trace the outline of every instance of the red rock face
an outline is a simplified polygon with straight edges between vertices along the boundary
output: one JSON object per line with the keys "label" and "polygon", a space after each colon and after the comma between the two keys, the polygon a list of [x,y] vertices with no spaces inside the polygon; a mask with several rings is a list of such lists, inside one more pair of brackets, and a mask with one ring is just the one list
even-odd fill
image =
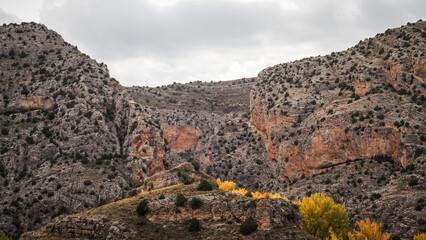
{"label": "red rock face", "polygon": [[164,171],[164,167],[163,162],[165,155],[164,143],[158,132],[155,128],[147,126],[144,124],[140,124],[138,134],[133,138],[132,145],[130,148],[130,154],[139,159],[147,163],[147,174],[143,170],[143,165],[141,161],[134,161],[131,165],[133,174],[132,179],[136,182],[142,181],[147,176],[151,176],[160,171]]}
{"label": "red rock face", "polygon": [[426,60],[422,59],[418,59],[413,65],[413,68],[414,76],[421,80],[421,81],[426,82]]}
{"label": "red rock face", "polygon": [[366,131],[359,135],[350,132],[344,133],[345,126],[338,126],[327,129],[323,129],[314,132],[310,141],[311,145],[304,151],[300,151],[298,147],[286,144],[285,142],[281,143],[282,155],[290,160],[283,173],[283,177],[289,178],[294,174],[302,175],[300,174],[310,175],[329,167],[360,159],[368,159],[378,155],[383,155],[390,156],[394,159],[398,159],[402,163],[399,155],[400,149],[400,136],[398,132],[391,128],[382,129],[377,132],[373,131],[369,132]]}
{"label": "red rock face", "polygon": [[26,110],[30,110],[39,109],[49,110],[53,109],[54,105],[54,102],[50,99],[42,99],[42,97],[38,96],[34,96],[26,99],[21,99],[21,101],[20,103],[22,108]]}
{"label": "red rock face", "polygon": [[[251,113],[250,123],[252,128],[259,132],[263,137],[267,151],[268,158],[271,163],[275,164],[279,156],[278,150],[278,146],[272,142],[270,138],[271,134],[271,130],[275,130],[280,129],[284,126],[290,126],[294,123],[294,119],[290,117],[285,117],[281,116],[276,113],[271,116],[267,114],[265,110],[265,106],[260,105],[258,101],[257,101]],[[251,97],[251,104],[254,102]]]}
{"label": "red rock face", "polygon": [[356,94],[361,97],[365,96],[365,95],[367,91],[367,86],[366,82],[359,78],[360,77],[355,76],[354,78],[355,94]]}
{"label": "red rock face", "polygon": [[282,178],[288,179],[304,175],[308,176],[321,171],[326,168],[359,159],[367,159],[379,155],[383,155],[390,156],[404,166],[408,163],[405,155],[400,147],[400,134],[393,126],[388,126],[377,130],[365,131],[360,134],[351,131],[345,132],[346,125],[338,124],[344,120],[340,118],[332,118],[322,123],[323,127],[315,131],[306,140],[305,144],[298,146],[284,140],[280,141],[275,141],[271,140],[271,132],[279,130],[284,124],[288,124],[289,121],[284,121],[273,116],[269,117],[260,110],[260,106],[255,106],[252,113],[251,122],[252,127],[261,133],[264,139],[267,150],[267,155],[270,163],[274,164],[287,158],[286,168],[282,172]]}
{"label": "red rock face", "polygon": [[198,128],[190,126],[167,125],[164,125],[164,137],[167,141],[169,147],[179,153],[188,150],[197,145],[197,142],[201,132]]}

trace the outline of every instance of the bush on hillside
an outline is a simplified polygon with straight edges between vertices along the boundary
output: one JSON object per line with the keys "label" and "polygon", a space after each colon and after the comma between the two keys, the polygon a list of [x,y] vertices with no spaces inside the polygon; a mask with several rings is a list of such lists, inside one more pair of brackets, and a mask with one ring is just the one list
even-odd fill
{"label": "bush on hillside", "polygon": [[257,229],[257,225],[252,217],[249,217],[241,224],[240,229],[240,233],[244,235],[248,235],[256,231]]}

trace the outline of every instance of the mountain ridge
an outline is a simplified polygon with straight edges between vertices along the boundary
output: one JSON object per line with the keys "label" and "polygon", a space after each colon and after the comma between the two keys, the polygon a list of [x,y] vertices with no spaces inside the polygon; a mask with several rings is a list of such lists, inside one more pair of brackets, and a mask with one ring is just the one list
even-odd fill
{"label": "mountain ridge", "polygon": [[[426,62],[424,55],[426,40],[426,22],[418,21],[399,28],[390,29],[345,51],[276,65],[262,70],[257,77],[220,82],[193,82],[185,84],[173,84],[156,88],[124,87],[111,77],[105,64],[97,62],[64,41],[60,35],[40,24],[30,23],[4,25],[0,27],[0,37],[3,41],[0,62],[1,91],[0,108],[2,126],[1,143],[0,182],[3,186],[0,228],[15,234],[37,229],[59,216],[89,209],[113,200],[131,196],[135,186],[145,183],[146,179],[185,162],[200,164],[201,169],[216,178],[233,180],[242,188],[278,192],[295,198],[303,197],[315,191],[325,191],[328,184],[333,184],[329,195],[347,205],[352,216],[366,216],[365,206],[352,204],[353,200],[367,204],[375,204],[364,199],[357,200],[357,194],[366,195],[378,190],[385,195],[397,186],[404,185],[409,189],[396,188],[414,198],[404,203],[408,210],[398,213],[402,223],[388,222],[396,236],[412,236],[414,231],[421,230],[424,219],[414,207],[416,199],[424,193],[425,113]],[[380,219],[391,211],[391,207],[378,200],[383,208],[380,214],[372,219]],[[409,178],[416,178],[420,185],[406,186]],[[379,168],[384,161],[387,166],[384,171]],[[400,204],[403,197],[394,194]],[[349,176],[347,181],[337,175]],[[362,174],[366,172],[380,175]]]}

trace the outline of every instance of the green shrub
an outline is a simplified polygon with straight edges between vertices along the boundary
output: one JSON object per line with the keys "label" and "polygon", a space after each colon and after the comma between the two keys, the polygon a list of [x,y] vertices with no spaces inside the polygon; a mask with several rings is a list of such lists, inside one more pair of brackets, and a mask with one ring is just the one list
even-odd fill
{"label": "green shrub", "polygon": [[134,189],[129,192],[129,196],[132,197],[137,195],[137,193],[136,189]]}
{"label": "green shrub", "polygon": [[201,180],[200,184],[198,186],[198,190],[207,191],[211,191],[213,188],[212,184],[209,181],[205,180]]}
{"label": "green shrub", "polygon": [[418,179],[416,178],[411,178],[408,183],[409,186],[413,186],[418,184]]}
{"label": "green shrub", "polygon": [[187,199],[183,194],[179,193],[180,194],[177,194],[175,202],[175,204],[177,207],[184,206],[185,203]]}
{"label": "green shrub", "polygon": [[373,201],[376,199],[382,198],[380,197],[383,196],[379,193],[372,193],[370,197],[370,200]]}
{"label": "green shrub", "polygon": [[7,128],[3,128],[1,132],[3,136],[4,135],[8,135],[9,131]]}
{"label": "green shrub", "polygon": [[192,232],[197,232],[201,230],[201,226],[199,220],[197,218],[193,218],[190,223],[189,227],[189,231]]}
{"label": "green shrub", "polygon": [[27,136],[26,139],[25,139],[28,144],[34,144],[34,141],[32,137],[31,136]]}
{"label": "green shrub", "polygon": [[249,217],[241,224],[240,229],[239,231],[244,235],[248,235],[257,230],[257,225],[252,217]]}
{"label": "green shrub", "polygon": [[251,192],[248,192],[244,195],[247,197],[253,197],[253,196]]}
{"label": "green shrub", "polygon": [[85,187],[86,186],[92,185],[92,181],[90,180],[85,180],[84,183]]}
{"label": "green shrub", "polygon": [[145,216],[144,215],[149,212],[148,201],[145,199],[141,201],[138,205],[136,209],[137,214],[141,216]]}
{"label": "green shrub", "polygon": [[200,168],[200,163],[195,161],[191,162],[191,163],[196,171],[198,171]]}
{"label": "green shrub", "polygon": [[425,199],[423,198],[419,198],[416,203],[415,209],[416,211],[420,211],[424,208],[425,204]]}
{"label": "green shrub", "polygon": [[201,199],[196,197],[193,197],[190,202],[190,206],[192,209],[196,209],[200,208],[203,203]]}
{"label": "green shrub", "polygon": [[162,193],[159,197],[160,200],[165,199],[164,193],[163,195]]}
{"label": "green shrub", "polygon": [[193,181],[193,179],[188,178],[185,174],[184,182],[183,180],[184,185],[188,185],[192,183]]}

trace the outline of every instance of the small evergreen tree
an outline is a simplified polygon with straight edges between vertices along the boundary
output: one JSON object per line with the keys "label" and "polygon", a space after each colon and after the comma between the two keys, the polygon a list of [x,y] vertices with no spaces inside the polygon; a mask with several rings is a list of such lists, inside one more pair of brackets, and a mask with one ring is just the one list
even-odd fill
{"label": "small evergreen tree", "polygon": [[185,203],[187,199],[183,194],[179,193],[180,194],[177,194],[175,202],[175,204],[177,207],[184,206]]}
{"label": "small evergreen tree", "polygon": [[197,209],[201,207],[203,203],[201,199],[196,197],[193,197],[190,202],[190,207],[193,209]]}
{"label": "small evergreen tree", "polygon": [[148,202],[146,199],[142,200],[138,205],[136,211],[138,215],[143,216],[149,211]]}
{"label": "small evergreen tree", "polygon": [[200,184],[198,186],[198,190],[206,191],[210,191],[214,188],[213,187],[209,181],[205,180],[201,180]]}
{"label": "small evergreen tree", "polygon": [[201,230],[201,226],[199,220],[197,218],[193,218],[190,223],[189,227],[189,231],[192,232],[197,232]]}
{"label": "small evergreen tree", "polygon": [[241,224],[240,229],[240,233],[242,233],[244,235],[248,235],[257,230],[257,225],[252,217],[249,217]]}

